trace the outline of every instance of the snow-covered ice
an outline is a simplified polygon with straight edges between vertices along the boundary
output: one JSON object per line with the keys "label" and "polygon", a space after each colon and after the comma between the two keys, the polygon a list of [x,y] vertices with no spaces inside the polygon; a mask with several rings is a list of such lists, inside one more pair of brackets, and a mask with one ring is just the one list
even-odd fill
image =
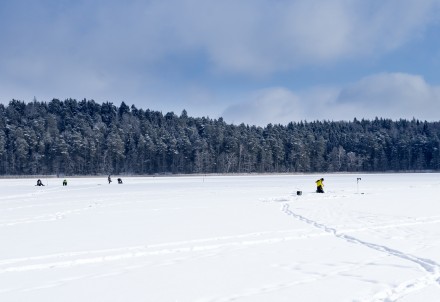
{"label": "snow-covered ice", "polygon": [[[10,302],[85,301],[219,302],[236,301],[256,302],[309,301],[440,301],[440,198],[438,194],[440,174],[427,174],[362,174],[219,176],[156,177],[123,177],[124,184],[107,183],[105,178],[69,178],[67,187],[62,187],[62,179],[43,179],[45,187],[35,187],[36,179],[0,179],[0,301]],[[314,193],[314,181],[321,176],[325,178],[325,194]],[[299,196],[295,193],[299,190],[304,193]]]}

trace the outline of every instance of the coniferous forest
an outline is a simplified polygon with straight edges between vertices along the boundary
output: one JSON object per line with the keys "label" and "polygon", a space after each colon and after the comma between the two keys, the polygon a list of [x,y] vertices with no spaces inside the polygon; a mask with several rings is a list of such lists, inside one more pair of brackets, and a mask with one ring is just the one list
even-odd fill
{"label": "coniferous forest", "polygon": [[72,99],[62,101],[54,99],[49,102],[34,101],[29,103],[13,100],[7,106],[0,104],[0,175],[95,175],[106,174],[207,173],[262,173],[285,172],[363,172],[440,170],[440,122],[430,122],[415,120],[404,120],[394,121],[387,119],[336,121],[293,122],[286,125],[269,125],[265,127],[227,124],[222,118],[190,117],[185,110],[179,115],[141,109],[121,103],[119,107],[108,102],[99,104],[92,100],[79,101]]}

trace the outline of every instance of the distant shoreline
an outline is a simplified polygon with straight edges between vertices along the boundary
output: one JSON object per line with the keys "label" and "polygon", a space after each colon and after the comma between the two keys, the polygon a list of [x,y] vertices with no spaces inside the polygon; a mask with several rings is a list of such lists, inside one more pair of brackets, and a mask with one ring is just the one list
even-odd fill
{"label": "distant shoreline", "polygon": [[[440,171],[432,170],[424,170],[422,171],[370,171],[348,172],[285,172],[263,173],[205,173],[183,174],[162,173],[158,174],[146,174],[142,175],[136,174],[110,174],[113,177],[130,177],[134,178],[138,177],[140,178],[171,177],[199,177],[222,176],[272,176],[281,175],[285,176],[314,175],[348,175],[369,174],[373,175],[380,174],[433,174],[440,173]],[[101,175],[0,175],[0,179],[29,179],[48,178],[52,179],[73,178],[107,178],[108,174],[103,174]]]}

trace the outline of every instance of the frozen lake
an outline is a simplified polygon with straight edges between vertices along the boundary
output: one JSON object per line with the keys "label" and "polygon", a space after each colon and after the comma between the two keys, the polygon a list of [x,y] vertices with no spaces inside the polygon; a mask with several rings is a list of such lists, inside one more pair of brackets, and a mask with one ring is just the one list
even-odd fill
{"label": "frozen lake", "polygon": [[[438,193],[440,174],[324,174],[319,175],[208,176],[168,177],[123,177],[124,185],[108,184],[106,178],[68,178],[68,187],[62,187],[62,179],[43,179],[45,187],[35,187],[36,179],[0,179],[0,301],[10,302],[87,301],[217,302],[224,301],[268,302],[317,301],[440,301],[440,199]],[[326,194],[315,194],[315,180],[323,176]]]}

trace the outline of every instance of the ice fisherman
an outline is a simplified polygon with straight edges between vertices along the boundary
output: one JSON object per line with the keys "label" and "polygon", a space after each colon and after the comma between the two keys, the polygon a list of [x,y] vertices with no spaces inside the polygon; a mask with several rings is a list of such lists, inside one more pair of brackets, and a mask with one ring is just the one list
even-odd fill
{"label": "ice fisherman", "polygon": [[112,182],[111,177],[111,175],[109,175],[108,178],[108,183],[110,184]]}
{"label": "ice fisherman", "polygon": [[319,193],[324,193],[323,186],[324,188],[323,180],[324,182],[324,178],[320,178],[322,179],[319,179],[315,182],[317,186],[317,188],[316,192]]}
{"label": "ice fisherman", "polygon": [[38,179],[37,182],[37,186],[44,186],[44,185],[40,179]]}
{"label": "ice fisherman", "polygon": [[67,181],[68,180],[64,179],[62,184],[64,185],[62,186],[67,186]]}
{"label": "ice fisherman", "polygon": [[118,184],[123,184],[122,179],[120,178],[116,179],[118,180]]}

